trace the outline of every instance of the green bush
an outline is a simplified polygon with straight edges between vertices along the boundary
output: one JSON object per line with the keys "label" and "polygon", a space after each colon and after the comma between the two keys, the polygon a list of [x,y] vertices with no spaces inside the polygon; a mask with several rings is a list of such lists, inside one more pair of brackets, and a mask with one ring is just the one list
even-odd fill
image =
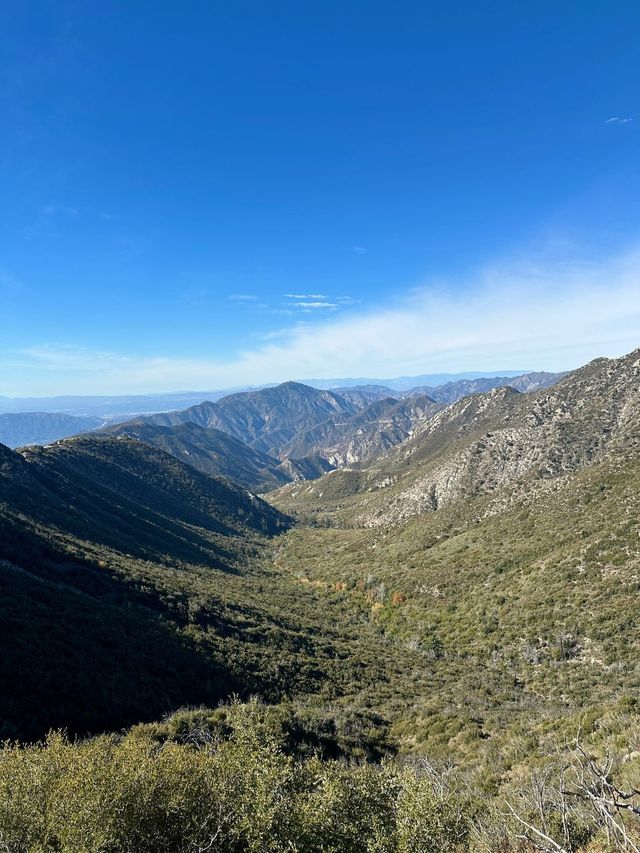
{"label": "green bush", "polygon": [[50,735],[44,744],[21,747],[7,744],[0,753],[0,847],[10,853],[116,853],[120,851],[155,853],[206,850],[259,853],[274,851],[380,853],[457,850],[466,837],[464,811],[438,799],[430,783],[411,772],[387,765],[355,764],[315,757],[297,761],[283,750],[282,731],[256,702],[233,706],[233,730],[228,740],[216,737],[208,743],[163,741],[141,727],[121,738],[109,735],[74,743],[58,732]]}

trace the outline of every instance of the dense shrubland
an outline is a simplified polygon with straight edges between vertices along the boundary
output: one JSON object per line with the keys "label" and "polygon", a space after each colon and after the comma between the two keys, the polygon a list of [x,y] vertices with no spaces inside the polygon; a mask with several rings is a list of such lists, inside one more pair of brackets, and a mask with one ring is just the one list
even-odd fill
{"label": "dense shrubland", "polygon": [[378,694],[376,706],[392,720],[391,731],[406,751],[423,752],[442,759],[453,753],[457,761],[487,767],[487,773],[499,777],[537,751],[550,733],[568,740],[581,728],[584,733],[605,729],[624,740],[640,723],[638,644],[640,640],[637,601],[640,558],[640,463],[631,458],[623,467],[614,462],[598,463],[530,504],[515,503],[497,514],[488,513],[486,497],[448,507],[385,531],[349,527],[300,525],[281,537],[277,563],[281,571],[298,579],[301,588],[313,587],[330,595],[336,608],[352,608],[384,637],[389,653],[412,664],[392,674],[398,688],[395,701]]}
{"label": "dense shrubland", "polygon": [[[60,733],[52,733],[43,744],[27,746],[6,745],[0,753],[0,849],[7,852],[69,853],[177,853],[191,851],[297,851],[301,853],[435,853],[552,850],[576,851],[637,850],[640,840],[632,807],[639,805],[632,791],[625,765],[611,759],[601,775],[586,752],[560,752],[546,756],[540,767],[488,798],[480,790],[476,775],[448,766],[435,766],[424,759],[403,763],[389,758],[374,764],[345,755],[340,760],[324,758],[293,730],[304,722],[289,709],[270,708],[254,701],[210,711],[183,712],[157,725],[138,726],[122,736],[108,735],[73,743]],[[307,733],[313,741],[313,725],[307,720]],[[619,805],[601,805],[617,796]],[[620,778],[621,788],[612,782],[613,774]]]}

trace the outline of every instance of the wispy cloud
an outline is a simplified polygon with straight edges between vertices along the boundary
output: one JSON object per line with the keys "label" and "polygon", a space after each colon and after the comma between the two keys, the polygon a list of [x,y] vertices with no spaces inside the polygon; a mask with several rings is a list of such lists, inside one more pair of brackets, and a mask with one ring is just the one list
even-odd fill
{"label": "wispy cloud", "polygon": [[353,246],[353,251],[357,254],[361,255],[365,254],[369,251],[366,247],[360,246]]}
{"label": "wispy cloud", "polygon": [[63,205],[55,205],[49,204],[40,208],[40,212],[46,216],[66,215],[71,216],[76,216],[79,214],[79,210],[74,207]]}
{"label": "wispy cloud", "polygon": [[82,207],[83,208],[62,204],[48,204],[39,208],[39,212],[46,217],[54,217],[59,216],[74,217],[83,216],[94,217],[104,221],[111,220],[115,218],[112,214],[99,210]]}
{"label": "wispy cloud", "polygon": [[231,294],[228,298],[229,301],[243,303],[254,303],[258,301],[258,297],[254,295],[248,294]]}
{"label": "wispy cloud", "polygon": [[353,297],[344,295],[333,297],[320,294],[285,294],[286,299],[293,300],[282,303],[283,308],[278,309],[278,313],[294,313],[298,312],[305,313],[328,311],[334,311],[348,306],[357,304],[360,300],[355,300]]}
{"label": "wispy cloud", "polygon": [[299,301],[286,303],[284,304],[297,309],[310,310],[327,309],[334,310],[338,308],[338,303],[323,301]]}
{"label": "wispy cloud", "polygon": [[606,119],[605,124],[627,124],[633,122],[633,117],[624,117],[614,116]]}
{"label": "wispy cloud", "polygon": [[492,371],[523,366],[535,369],[567,369],[600,355],[619,355],[640,346],[640,248],[595,263],[577,259],[517,258],[482,268],[474,277],[453,287],[425,285],[390,307],[334,316],[307,326],[297,324],[225,361],[219,358],[180,358],[92,351],[75,347],[35,346],[19,351],[0,353],[4,368],[0,394],[24,394],[28,384],[30,393],[49,394],[60,392],[95,393],[151,392],[191,388],[209,389],[281,381],[297,376],[389,376],[427,372],[477,370]]}
{"label": "wispy cloud", "polygon": [[297,300],[322,300],[328,298],[323,294],[295,294],[287,293],[283,295],[288,299]]}

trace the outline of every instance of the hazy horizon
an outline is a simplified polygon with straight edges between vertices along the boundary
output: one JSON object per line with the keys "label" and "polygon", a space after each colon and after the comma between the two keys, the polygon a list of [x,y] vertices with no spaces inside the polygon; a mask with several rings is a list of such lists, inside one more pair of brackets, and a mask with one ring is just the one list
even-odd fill
{"label": "hazy horizon", "polygon": [[232,392],[272,387],[289,382],[314,386],[324,389],[354,387],[358,385],[373,384],[384,386],[385,381],[393,383],[414,380],[430,380],[434,386],[444,384],[450,381],[479,378],[514,377],[536,372],[528,369],[505,369],[500,371],[472,371],[457,373],[419,374],[414,375],[379,377],[335,377],[327,379],[311,378],[294,378],[286,379],[281,382],[270,382],[259,385],[232,386],[200,390],[193,388],[180,388],[159,392],[142,392],[134,394],[61,394],[22,396],[0,395],[0,399],[12,400],[59,399],[70,397],[115,397],[119,398],[138,397],[150,398],[228,392]]}

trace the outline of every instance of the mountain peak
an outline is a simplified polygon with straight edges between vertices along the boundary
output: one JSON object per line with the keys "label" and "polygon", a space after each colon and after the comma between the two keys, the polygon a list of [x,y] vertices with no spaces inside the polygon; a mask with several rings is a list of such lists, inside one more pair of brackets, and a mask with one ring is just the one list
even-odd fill
{"label": "mountain peak", "polygon": [[204,427],[218,429],[244,442],[254,449],[275,456],[280,456],[286,444],[300,431],[316,426],[337,413],[348,417],[360,409],[358,405],[331,392],[315,389],[298,382],[290,381],[280,385],[255,391],[241,392],[225,397],[214,403],[204,403],[183,411],[150,416],[146,418],[147,422],[163,425],[174,425],[188,421],[192,421]]}

